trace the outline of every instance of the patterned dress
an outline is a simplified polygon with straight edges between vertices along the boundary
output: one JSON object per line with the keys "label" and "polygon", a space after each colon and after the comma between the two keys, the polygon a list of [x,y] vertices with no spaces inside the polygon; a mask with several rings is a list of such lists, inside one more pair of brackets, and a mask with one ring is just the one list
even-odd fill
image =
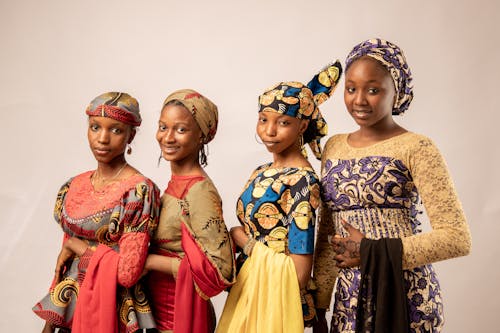
{"label": "patterned dress", "polygon": [[88,171],[71,179],[62,186],[57,197],[54,213],[56,221],[60,224],[65,234],[65,240],[74,236],[86,241],[90,248],[80,257],[74,258],[69,269],[65,272],[61,282],[50,287],[49,294],[33,307],[34,312],[44,319],[60,327],[71,328],[74,313],[81,285],[85,278],[87,269],[97,246],[106,245],[116,251],[118,256],[118,267],[115,278],[118,283],[116,299],[119,332],[134,332],[140,328],[155,328],[148,300],[144,296],[142,284],[138,280],[142,273],[146,257],[149,240],[157,225],[159,210],[159,190],[152,181],[140,174],[134,175],[123,181],[112,183],[98,191],[94,190],[91,180],[92,171]]}
{"label": "patterned dress", "polygon": [[271,168],[269,163],[257,168],[251,176],[237,202],[237,215],[240,222],[244,227],[247,234],[279,253],[292,254],[312,254],[314,250],[314,236],[316,209],[319,205],[319,180],[313,169],[308,167],[298,168]]}
{"label": "patterned dress", "polygon": [[[206,301],[211,297],[225,289],[234,282],[234,263],[232,245],[222,214],[222,202],[217,190],[211,180],[202,176],[177,176],[173,175],[162,198],[162,205],[159,224],[151,244],[151,252],[176,259],[172,263],[173,276],[156,271],[150,272],[148,278],[148,287],[153,303],[155,319],[159,330],[170,332],[178,321],[174,316],[179,314],[184,316],[181,321],[195,320],[199,321],[206,320],[207,313],[196,313],[192,308],[186,309],[176,309],[180,301],[176,294],[181,289],[189,289],[194,281],[196,292]],[[194,264],[186,264],[192,276],[184,281],[179,281],[180,271],[183,267],[181,261],[194,262],[196,252],[202,255],[196,259],[207,263],[203,270],[198,270]],[[196,245],[188,247],[185,241],[186,233],[190,235]],[[216,318],[211,318],[208,312],[208,327],[214,327]],[[212,287],[199,283],[207,278],[213,282]],[[191,331],[196,332],[195,328],[191,327]],[[209,273],[214,274],[208,278]],[[179,331],[176,325],[175,330]]]}
{"label": "patterned dress", "polygon": [[[336,289],[332,315],[331,332],[355,332],[356,309],[360,278],[360,272],[358,268],[336,270],[333,258],[334,254],[328,238],[335,234],[345,237],[347,233],[340,223],[344,219],[370,239],[391,238],[401,238],[403,243],[403,272],[408,298],[408,308],[411,332],[440,332],[443,325],[443,309],[440,287],[435,271],[430,263],[467,254],[470,244],[470,235],[462,209],[444,161],[433,142],[424,136],[408,132],[364,148],[349,147],[346,134],[333,136],[326,144],[322,165],[323,202],[320,220],[314,268],[314,275],[318,288],[317,304],[319,308],[328,308],[334,285]],[[419,216],[423,202],[433,230],[427,233],[421,233]]]}

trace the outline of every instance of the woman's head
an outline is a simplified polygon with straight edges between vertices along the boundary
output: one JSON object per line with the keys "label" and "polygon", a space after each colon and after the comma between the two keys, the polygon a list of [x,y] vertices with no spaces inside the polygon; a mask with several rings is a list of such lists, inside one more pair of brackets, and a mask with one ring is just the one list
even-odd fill
{"label": "woman's head", "polygon": [[[285,142],[295,142],[302,141],[298,148],[302,148],[302,144],[308,143],[316,157],[320,159],[321,153],[319,141],[327,132],[327,125],[319,110],[318,106],[332,95],[343,71],[341,65],[338,61],[333,64],[327,66],[314,76],[312,80],[306,85],[296,81],[286,82],[282,82],[265,91],[259,98],[259,121],[257,127],[257,132],[264,142],[269,141],[271,144],[266,148],[274,147],[268,135],[260,135],[265,133],[264,126],[268,127],[272,125],[277,130],[284,128],[283,125],[292,125],[293,130],[287,129],[286,135],[294,136],[292,139],[287,138]],[[271,126],[269,134],[275,131]],[[276,122],[274,125],[269,123],[271,120]]]}
{"label": "woman's head", "polygon": [[92,100],[86,109],[86,113],[89,117],[88,138],[91,149],[95,157],[99,162],[110,163],[117,159],[122,159],[127,145],[131,143],[134,137],[136,132],[135,128],[141,124],[141,117],[137,100],[128,94],[120,92],[108,92],[98,96]]}
{"label": "woman's head", "polygon": [[346,77],[352,64],[361,59],[369,57],[377,61],[388,73],[392,79],[396,93],[392,109],[392,115],[398,115],[404,113],[408,108],[413,98],[413,92],[412,75],[402,50],[396,45],[388,41],[381,39],[371,39],[362,42],[355,46],[348,55],[346,61]]}
{"label": "woman's head", "polygon": [[157,133],[157,137],[164,159],[171,161],[178,161],[189,160],[206,165],[206,155],[203,146],[211,141],[214,137],[216,133],[218,124],[218,113],[217,106],[207,98],[195,91],[190,89],[182,89],[174,92],[165,99],[159,121],[159,125]]}

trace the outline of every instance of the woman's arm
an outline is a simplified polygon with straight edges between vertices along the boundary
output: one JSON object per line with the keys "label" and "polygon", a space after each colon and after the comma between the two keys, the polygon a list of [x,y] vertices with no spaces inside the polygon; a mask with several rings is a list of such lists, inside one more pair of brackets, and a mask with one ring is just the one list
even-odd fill
{"label": "woman's arm", "polygon": [[427,213],[432,229],[431,231],[403,238],[403,269],[407,269],[438,261],[465,255],[470,252],[471,244],[470,231],[460,202],[445,162],[442,156],[432,141],[426,138],[422,138],[410,155],[410,171]]}

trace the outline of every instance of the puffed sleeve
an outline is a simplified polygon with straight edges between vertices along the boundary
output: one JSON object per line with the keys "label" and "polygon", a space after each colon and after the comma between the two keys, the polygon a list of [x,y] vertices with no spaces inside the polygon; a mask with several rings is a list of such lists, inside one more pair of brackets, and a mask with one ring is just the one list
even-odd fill
{"label": "puffed sleeve", "polygon": [[185,216],[185,223],[192,233],[197,243],[207,256],[209,260],[219,272],[219,275],[229,284],[233,282],[235,272],[234,261],[232,246],[229,234],[223,218],[222,209],[222,201],[215,187],[211,181],[207,180],[196,183],[190,188],[189,192],[186,196],[187,208],[188,212]]}
{"label": "puffed sleeve", "polygon": [[72,179],[70,179],[62,185],[57,194],[57,195],[54,208],[54,216],[55,220],[58,224],[62,224],[61,223],[62,212],[66,196],[68,192]]}
{"label": "puffed sleeve", "polygon": [[160,202],[160,194],[156,185],[148,179],[145,179],[125,194],[122,198],[121,204],[113,211],[110,223],[112,224],[111,229],[115,228],[117,235],[121,235],[118,241],[119,248],[118,274],[117,278],[119,284],[125,287],[130,287],[137,282],[142,273],[145,262],[148,252],[149,241],[157,226],[158,222]]}
{"label": "puffed sleeve", "polygon": [[471,242],[470,231],[460,202],[445,162],[442,156],[434,144],[430,139],[422,137],[410,152],[409,161],[410,168],[414,183],[420,195],[428,216],[431,225],[432,231],[403,238],[403,268],[407,269],[438,261],[465,255],[470,252]]}

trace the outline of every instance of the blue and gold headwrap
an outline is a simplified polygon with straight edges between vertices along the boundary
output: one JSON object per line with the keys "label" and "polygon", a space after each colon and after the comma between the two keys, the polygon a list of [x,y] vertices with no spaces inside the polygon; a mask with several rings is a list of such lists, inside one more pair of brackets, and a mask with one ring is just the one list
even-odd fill
{"label": "blue and gold headwrap", "polygon": [[412,75],[402,50],[396,45],[388,41],[381,39],[371,39],[360,43],[354,47],[352,51],[348,55],[346,61],[346,71],[354,61],[364,56],[368,56],[378,61],[389,71],[394,83],[396,91],[396,99],[393,107],[392,114],[397,115],[404,113],[408,108],[413,98],[413,92]]}
{"label": "blue and gold headwrap", "polygon": [[[318,107],[322,103],[332,95],[342,74],[342,67],[339,61],[328,65],[317,74],[313,78],[307,85],[295,81],[287,82],[281,82],[264,92],[259,98],[259,112],[266,111],[270,111],[279,113],[300,119],[310,120],[308,126],[303,135],[304,144],[308,143],[316,158],[321,159],[321,154],[320,139],[327,134],[327,125],[325,120],[322,116]],[[305,155],[305,149],[302,150]]]}

